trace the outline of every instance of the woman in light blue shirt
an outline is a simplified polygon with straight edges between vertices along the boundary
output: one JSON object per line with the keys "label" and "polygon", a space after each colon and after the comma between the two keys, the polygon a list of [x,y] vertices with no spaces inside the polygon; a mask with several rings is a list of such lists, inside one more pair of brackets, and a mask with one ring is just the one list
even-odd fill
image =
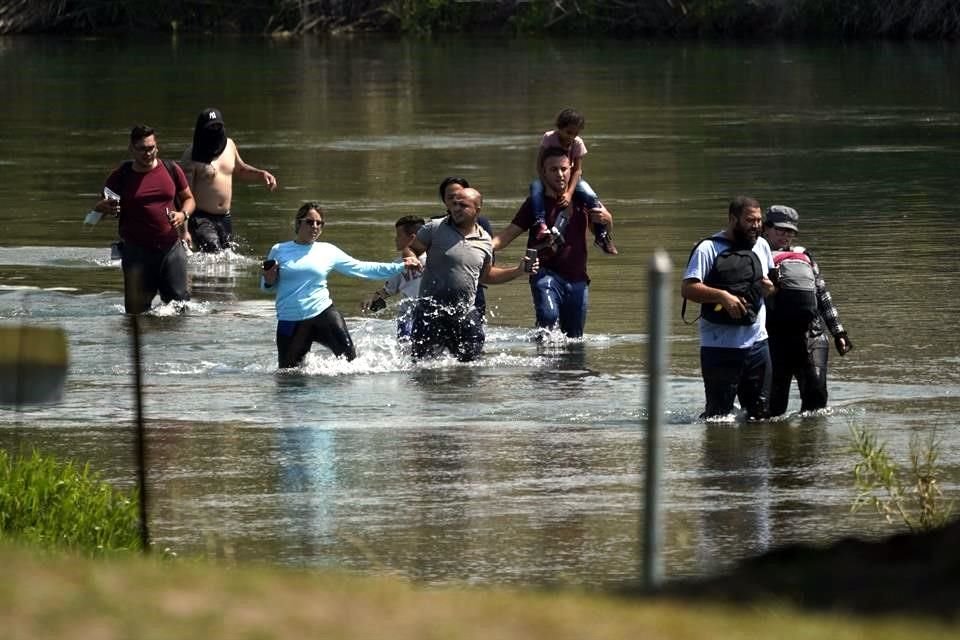
{"label": "woman in light blue shirt", "polygon": [[274,244],[264,262],[260,288],[275,291],[278,323],[276,333],[279,369],[300,366],[315,341],[327,347],[337,356],[345,356],[348,361],[356,358],[356,351],[343,317],[333,304],[327,285],[327,276],[332,270],[350,276],[371,279],[384,279],[407,270],[418,271],[422,268],[416,258],[406,258],[400,263],[393,262],[387,263],[358,261],[332,244],[317,241],[325,224],[323,210],[316,202],[307,202],[298,210],[295,220],[296,239],[292,241]]}

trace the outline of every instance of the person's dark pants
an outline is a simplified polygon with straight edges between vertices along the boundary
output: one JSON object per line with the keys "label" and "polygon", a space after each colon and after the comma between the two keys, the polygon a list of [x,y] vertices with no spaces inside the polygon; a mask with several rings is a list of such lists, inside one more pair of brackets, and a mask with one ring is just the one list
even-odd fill
{"label": "person's dark pants", "polygon": [[429,357],[437,357],[446,349],[461,362],[472,361],[481,355],[485,340],[484,317],[473,304],[455,303],[445,304],[431,298],[422,298],[417,301],[413,311],[411,346],[412,356],[417,360]]}
{"label": "person's dark pants", "polygon": [[770,415],[777,416],[786,413],[792,379],[796,377],[801,399],[801,412],[823,409],[827,404],[827,363],[830,343],[822,332],[812,336],[805,332],[782,335],[771,334],[769,340],[772,365],[772,379],[770,399]]}
{"label": "person's dark pants", "polygon": [[706,409],[702,417],[709,418],[725,416],[732,413],[735,398],[739,398],[741,407],[746,410],[749,417],[753,419],[760,419],[768,417],[768,407],[771,382],[771,359],[767,341],[763,340],[747,348],[739,349],[735,348],[701,347],[701,365],[706,397]]}
{"label": "person's dark pants", "polygon": [[188,229],[196,245],[201,252],[208,253],[213,253],[230,248],[232,240],[232,219],[230,213],[220,214],[213,214],[197,209],[188,220]]}
{"label": "person's dark pants", "polygon": [[300,366],[315,341],[329,348],[337,357],[344,356],[349,362],[356,358],[355,348],[343,317],[335,307],[332,305],[316,316],[302,321],[278,321],[276,332],[276,340],[278,355],[278,366],[282,369]]}
{"label": "person's dark pants", "polygon": [[582,337],[586,320],[588,304],[588,282],[569,282],[549,270],[545,269],[538,272],[531,280],[531,289],[536,316],[536,323],[538,327],[551,329],[558,326],[567,337],[574,338]]}
{"label": "person's dark pants", "polygon": [[186,301],[190,299],[187,283],[186,253],[181,243],[176,241],[170,249],[149,249],[123,241],[121,249],[121,265],[124,277],[124,300],[126,313],[142,313],[150,309],[153,297],[158,293],[165,304],[171,301]]}

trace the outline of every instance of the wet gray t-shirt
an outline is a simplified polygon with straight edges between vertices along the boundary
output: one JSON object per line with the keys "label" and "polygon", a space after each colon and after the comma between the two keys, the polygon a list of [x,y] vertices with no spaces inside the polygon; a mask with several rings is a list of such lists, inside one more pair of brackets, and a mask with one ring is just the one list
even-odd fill
{"label": "wet gray t-shirt", "polygon": [[432,220],[418,230],[417,238],[427,249],[427,260],[420,287],[420,297],[430,296],[445,302],[459,301],[472,303],[475,298],[480,275],[486,265],[492,261],[493,252],[491,236],[478,225],[465,236],[450,222],[450,216],[440,219]]}

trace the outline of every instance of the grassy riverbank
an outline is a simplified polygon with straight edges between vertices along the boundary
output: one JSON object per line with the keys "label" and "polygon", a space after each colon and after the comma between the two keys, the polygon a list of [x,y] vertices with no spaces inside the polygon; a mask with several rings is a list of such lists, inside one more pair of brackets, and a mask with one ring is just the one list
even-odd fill
{"label": "grassy riverbank", "polygon": [[36,451],[24,455],[12,454],[0,449],[0,539],[8,538],[42,547],[65,549],[91,554],[137,551],[141,549],[137,497],[114,489],[86,464],[82,465],[45,456]]}
{"label": "grassy riverbank", "polygon": [[623,599],[571,592],[547,593],[528,591],[417,588],[396,579],[362,577],[258,567],[226,567],[180,560],[172,562],[134,557],[106,561],[39,553],[5,545],[0,546],[0,564],[5,570],[0,592],[0,619],[4,619],[5,637],[50,639],[79,637],[159,639],[174,638],[390,638],[394,640],[452,639],[517,640],[581,638],[759,638],[798,639],[802,638],[931,640],[952,636],[958,629],[922,620],[861,618],[806,614],[775,606],[722,607]]}
{"label": "grassy riverbank", "polygon": [[526,3],[512,0],[268,0],[173,0],[163,3],[132,0],[122,3],[99,0],[11,0],[0,4],[0,33],[44,32],[49,31],[104,34],[119,31],[157,31],[275,33],[299,33],[365,30],[423,34],[465,31],[478,28],[513,33],[616,35],[718,36],[749,40],[760,36],[938,38],[960,37],[960,6],[953,0],[702,0],[648,0],[640,3],[617,0],[534,0]]}

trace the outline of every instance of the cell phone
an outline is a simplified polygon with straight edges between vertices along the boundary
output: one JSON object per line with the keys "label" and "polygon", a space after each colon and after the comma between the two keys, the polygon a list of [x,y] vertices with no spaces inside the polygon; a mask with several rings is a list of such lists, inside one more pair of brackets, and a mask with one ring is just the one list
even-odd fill
{"label": "cell phone", "polygon": [[527,260],[524,265],[524,272],[532,272],[533,262],[537,260],[538,254],[538,250],[531,248],[526,250],[526,256]]}
{"label": "cell phone", "polygon": [[262,266],[263,270],[268,270],[272,268],[278,262],[274,259],[267,259],[263,261]]}

